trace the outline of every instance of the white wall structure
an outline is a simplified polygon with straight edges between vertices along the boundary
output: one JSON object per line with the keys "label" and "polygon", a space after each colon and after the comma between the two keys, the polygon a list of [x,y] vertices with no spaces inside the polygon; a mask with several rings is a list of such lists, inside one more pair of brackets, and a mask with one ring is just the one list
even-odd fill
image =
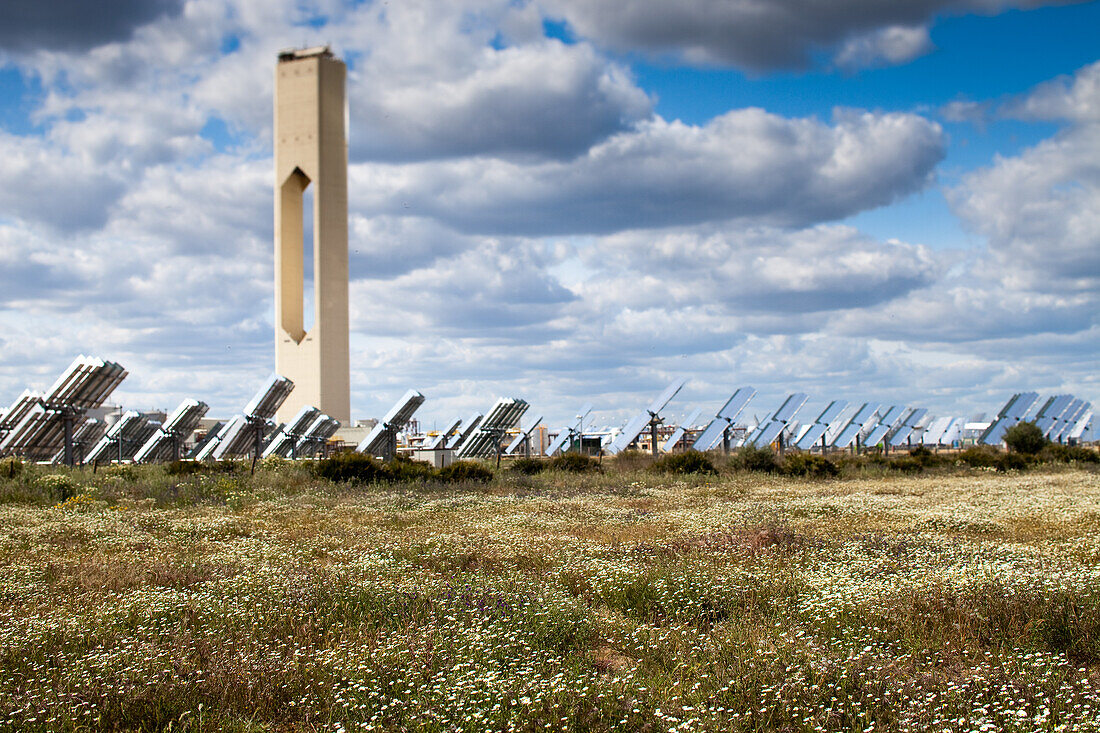
{"label": "white wall structure", "polygon": [[[275,72],[274,135],[275,185],[275,326],[276,372],[291,379],[296,387],[277,413],[278,421],[287,422],[305,405],[312,405],[346,425],[350,422],[347,172],[347,148],[345,124],[345,66],[326,46],[280,53]],[[305,321],[304,204],[306,190],[312,190],[313,324]]]}

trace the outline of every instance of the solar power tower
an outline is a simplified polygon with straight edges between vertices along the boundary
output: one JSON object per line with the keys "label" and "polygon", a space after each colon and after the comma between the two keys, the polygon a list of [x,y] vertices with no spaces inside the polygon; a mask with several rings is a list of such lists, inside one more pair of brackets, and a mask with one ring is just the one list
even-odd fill
{"label": "solar power tower", "polygon": [[651,436],[652,455],[658,454],[657,429],[663,421],[659,414],[682,388],[686,383],[686,379],[678,379],[672,383],[642,411],[629,420],[620,433],[608,446],[607,451],[612,455],[620,453],[632,444],[646,427],[650,428]]}
{"label": "solar power tower", "polygon": [[[293,396],[284,403],[278,413],[280,422],[288,422],[302,406],[312,405],[345,424],[350,421],[350,394],[347,202],[347,148],[345,124],[345,65],[325,47],[280,52],[275,70],[274,103],[275,231],[275,332],[276,372],[287,375],[297,386]],[[308,189],[313,193],[312,229],[313,326],[305,322],[305,251],[303,202]]]}
{"label": "solar power tower", "polygon": [[731,432],[734,424],[740,414],[756,394],[755,388],[750,387],[742,387],[737,390],[716,414],[709,424],[693,443],[692,448],[699,451],[706,451],[712,449],[721,439],[724,452],[728,453],[730,449]]}
{"label": "solar power tower", "polygon": [[1025,418],[1032,410],[1039,397],[1038,393],[1032,392],[1014,394],[1001,409],[997,416],[979,438],[978,442],[985,445],[997,445],[1001,443],[1005,432],[1010,428]]}
{"label": "solar power tower", "polygon": [[17,423],[13,425],[0,442],[0,455],[20,455],[30,460],[45,461],[52,459],[59,451],[63,451],[63,462],[72,467],[75,462],[73,433],[88,410],[99,408],[110,394],[128,374],[122,365],[80,354],[45,394],[37,398]]}
{"label": "solar power tower", "polygon": [[662,451],[667,453],[673,451],[683,438],[686,432],[698,419],[702,411],[701,408],[696,408],[682,421],[661,447]]}
{"label": "solar power tower", "polygon": [[221,429],[214,440],[208,442],[196,456],[196,460],[206,460],[212,458],[219,460],[229,457],[245,455],[251,451],[253,458],[253,466],[262,453],[264,435],[271,425],[271,419],[290,393],[294,388],[293,382],[285,377],[272,373],[245,407],[243,413],[235,416]]}
{"label": "solar power tower", "polygon": [[574,442],[583,437],[584,431],[584,422],[590,414],[593,408],[592,403],[585,403],[575,416],[575,422],[560,429],[555,438],[548,447],[546,453],[547,457],[552,457],[559,451],[567,452]]}
{"label": "solar power tower", "polygon": [[477,432],[465,440],[455,455],[461,458],[474,457],[487,457],[495,455],[499,461],[503,448],[502,442],[506,433],[516,427],[529,406],[526,401],[516,398],[500,398],[482,421]]}
{"label": "solar power tower", "polygon": [[792,425],[796,416],[809,397],[804,393],[795,393],[788,396],[782,404],[771,417],[769,421],[761,424],[748,443],[755,446],[762,447],[769,446],[777,440],[780,440],[780,450],[782,450],[782,438],[788,427]]}
{"label": "solar power tower", "polygon": [[795,443],[795,447],[806,452],[817,446],[819,441],[823,454],[826,449],[826,434],[831,424],[836,421],[848,405],[846,401],[834,400],[829,403],[812,424],[798,439]]}
{"label": "solar power tower", "polygon": [[134,463],[146,463],[176,460],[180,458],[184,441],[195,429],[209,408],[205,403],[192,399],[185,399],[165,420],[164,422],[134,455]]}
{"label": "solar power tower", "polygon": [[297,458],[296,451],[298,442],[307,432],[321,414],[319,409],[311,405],[304,405],[294,416],[289,423],[282,425],[268,442],[263,451],[262,457]]}
{"label": "solar power tower", "polygon": [[390,460],[396,455],[398,433],[403,430],[413,416],[415,412],[425,401],[424,395],[419,392],[409,389],[391,408],[382,419],[358,445],[355,451]]}
{"label": "solar power tower", "polygon": [[521,430],[505,450],[505,455],[515,455],[522,445],[524,453],[524,457],[530,457],[530,441],[531,435],[534,431],[542,422],[542,415],[538,415],[529,425],[525,430]]}

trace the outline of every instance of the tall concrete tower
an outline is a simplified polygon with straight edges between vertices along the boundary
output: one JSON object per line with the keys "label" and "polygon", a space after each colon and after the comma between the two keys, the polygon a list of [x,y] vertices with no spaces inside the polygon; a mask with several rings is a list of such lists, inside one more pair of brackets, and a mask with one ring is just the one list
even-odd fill
{"label": "tall concrete tower", "polygon": [[[345,125],[345,66],[326,46],[280,53],[275,72],[274,149],[275,173],[275,324],[276,372],[294,381],[295,387],[276,416],[285,423],[304,405],[311,404],[348,426],[350,419],[347,173],[347,149]],[[305,306],[303,203],[307,190],[312,192],[313,325],[304,322]]]}

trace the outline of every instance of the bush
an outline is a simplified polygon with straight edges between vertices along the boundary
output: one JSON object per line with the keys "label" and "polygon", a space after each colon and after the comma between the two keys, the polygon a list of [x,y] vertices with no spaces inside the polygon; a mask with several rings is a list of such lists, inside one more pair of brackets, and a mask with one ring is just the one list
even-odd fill
{"label": "bush", "polygon": [[330,457],[316,462],[315,472],[318,477],[337,483],[355,482],[360,483],[372,483],[383,480],[386,476],[383,464],[372,457],[353,451],[342,451]]}
{"label": "bush", "polygon": [[168,475],[186,475],[197,474],[230,473],[235,472],[241,464],[235,461],[209,461],[203,462],[191,460],[178,460],[165,464],[165,470]]}
{"label": "bush", "polygon": [[430,463],[422,461],[417,461],[403,455],[399,454],[390,461],[381,465],[382,473],[379,479],[397,482],[424,481],[432,479],[436,473]]}
{"label": "bush", "polygon": [[1009,428],[1003,436],[1003,440],[1010,450],[1021,454],[1034,455],[1038,454],[1049,442],[1039,427],[1033,422],[1022,421]]}
{"label": "bush", "polygon": [[999,455],[995,464],[996,471],[1022,470],[1027,469],[1034,459],[1028,454],[1014,452],[1010,452]]}
{"label": "bush", "polygon": [[23,463],[17,458],[13,456],[0,460],[0,477],[12,478],[23,471]]}
{"label": "bush", "polygon": [[648,468],[649,472],[672,474],[717,474],[717,470],[711,461],[703,454],[694,450],[690,450],[683,453],[667,455],[653,462]]}
{"label": "bush", "polygon": [[437,474],[427,462],[415,461],[407,457],[399,455],[389,462],[382,462],[373,457],[354,451],[342,451],[329,458],[318,461],[314,469],[316,476],[338,483],[353,482],[363,484],[386,482],[402,482],[425,481],[437,478]]}
{"label": "bush", "polygon": [[1100,452],[1080,446],[1067,446],[1055,443],[1051,443],[1044,448],[1040,454],[1041,459],[1049,462],[1078,463],[1100,463]]}
{"label": "bush", "polygon": [[733,460],[733,465],[738,469],[752,472],[775,473],[779,472],[780,465],[774,453],[769,449],[747,446],[738,450]]}
{"label": "bush", "polygon": [[917,446],[909,451],[909,457],[917,461],[925,468],[943,465],[947,459],[924,446]]}
{"label": "bush", "polygon": [[783,474],[790,476],[800,476],[814,478],[832,478],[839,474],[838,466],[824,456],[800,452],[787,455],[781,469]]}
{"label": "bush", "polygon": [[992,448],[984,447],[972,447],[960,452],[957,456],[957,461],[965,465],[975,468],[991,468],[997,465],[1000,453]]}
{"label": "bush", "polygon": [[470,482],[477,482],[484,483],[493,479],[493,472],[482,464],[472,461],[457,461],[439,470],[436,476],[439,480],[447,483]]}
{"label": "bush", "polygon": [[600,469],[599,462],[595,459],[589,456],[576,452],[568,452],[562,454],[551,460],[550,467],[555,470],[577,473],[596,471]]}
{"label": "bush", "polygon": [[512,462],[508,469],[512,472],[524,475],[533,475],[542,472],[547,467],[547,463],[541,460],[533,458],[519,458]]}
{"label": "bush", "polygon": [[911,456],[901,456],[890,459],[887,464],[890,469],[898,472],[910,474],[919,473],[923,471],[925,466],[920,460]]}
{"label": "bush", "polygon": [[78,486],[68,474],[47,474],[39,477],[34,481],[35,487],[42,491],[44,496],[54,501],[65,501],[78,493]]}

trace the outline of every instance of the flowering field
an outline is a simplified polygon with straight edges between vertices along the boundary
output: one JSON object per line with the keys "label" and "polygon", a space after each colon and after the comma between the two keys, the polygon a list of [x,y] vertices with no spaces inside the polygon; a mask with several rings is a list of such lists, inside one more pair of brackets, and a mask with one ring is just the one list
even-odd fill
{"label": "flowering field", "polygon": [[[315,478],[300,466],[272,465],[259,471],[167,477],[159,467],[51,476],[32,466],[8,479],[0,510],[0,728],[21,730],[328,731],[354,730],[961,731],[1100,730],[1100,473],[1072,468],[815,481],[744,473],[675,478],[641,472],[501,474],[488,484],[340,486]],[[62,489],[69,499],[52,503],[27,499],[30,488]]]}

